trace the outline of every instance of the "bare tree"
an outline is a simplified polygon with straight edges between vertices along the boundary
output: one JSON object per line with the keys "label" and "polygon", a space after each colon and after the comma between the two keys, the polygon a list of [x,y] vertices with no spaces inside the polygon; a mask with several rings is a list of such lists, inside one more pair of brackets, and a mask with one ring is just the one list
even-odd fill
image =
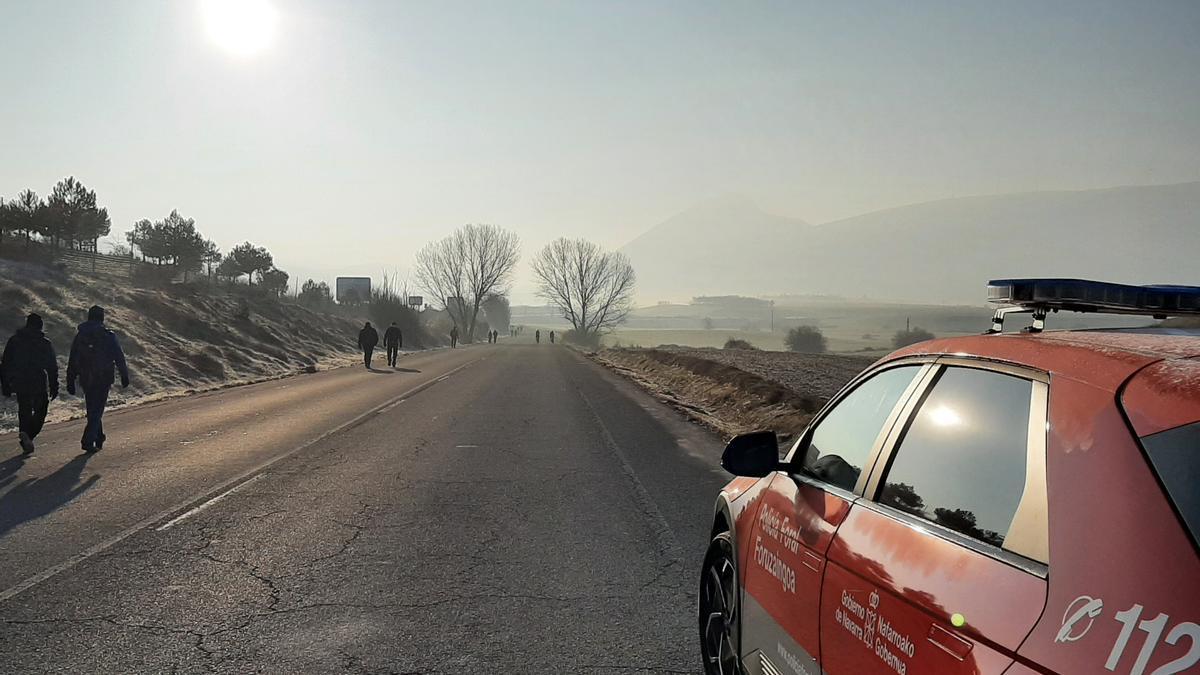
{"label": "bare tree", "polygon": [[636,276],[627,258],[619,252],[606,252],[598,245],[582,239],[572,240],[560,238],[545,246],[533,261],[533,270],[538,281],[538,294],[558,308],[572,325],[578,337],[585,342],[594,341],[602,333],[623,322],[633,307],[633,293]]}
{"label": "bare tree", "polygon": [[519,257],[519,239],[514,233],[494,225],[480,225],[470,224],[462,227],[446,238],[427,245],[417,255],[415,274],[418,285],[433,299],[445,307],[454,323],[464,333],[466,342],[473,342],[478,313],[488,295],[504,295]]}

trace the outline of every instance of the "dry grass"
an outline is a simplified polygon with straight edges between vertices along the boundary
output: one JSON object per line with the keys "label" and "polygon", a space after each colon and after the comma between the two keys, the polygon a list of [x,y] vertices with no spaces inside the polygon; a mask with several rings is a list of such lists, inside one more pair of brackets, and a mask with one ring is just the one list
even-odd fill
{"label": "dry grass", "polygon": [[[706,350],[703,356],[681,350],[635,349],[607,349],[593,355],[598,362],[631,379],[656,396],[693,418],[727,436],[754,430],[769,429],[776,431],[785,440],[803,431],[813,415],[836,390],[826,386],[817,391],[792,388],[782,383],[717,360],[719,350]],[[811,365],[813,370],[823,372],[822,382],[840,380],[837,389],[861,369],[862,358],[826,356],[815,357]],[[798,359],[807,356],[765,351],[765,358],[785,359],[793,368],[798,366]]]}

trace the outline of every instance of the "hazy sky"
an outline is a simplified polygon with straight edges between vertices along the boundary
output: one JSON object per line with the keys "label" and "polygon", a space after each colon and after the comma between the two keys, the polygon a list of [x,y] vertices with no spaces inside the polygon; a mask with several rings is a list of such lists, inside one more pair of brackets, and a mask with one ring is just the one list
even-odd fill
{"label": "hazy sky", "polygon": [[0,196],[31,186],[43,196],[56,180],[72,173],[97,191],[119,234],[139,218],[160,218],[176,207],[225,248],[248,238],[273,250],[281,267],[301,277],[406,270],[416,247],[464,222],[492,222],[517,230],[527,254],[557,235],[585,236],[615,247],[695,202],[730,193],[744,194],[771,211],[818,223],[900,204],[971,194],[1200,180],[1200,3],[1194,2],[649,2],[446,2],[270,0],[278,15],[273,41],[255,55],[234,55],[207,32],[200,0],[0,1]]}

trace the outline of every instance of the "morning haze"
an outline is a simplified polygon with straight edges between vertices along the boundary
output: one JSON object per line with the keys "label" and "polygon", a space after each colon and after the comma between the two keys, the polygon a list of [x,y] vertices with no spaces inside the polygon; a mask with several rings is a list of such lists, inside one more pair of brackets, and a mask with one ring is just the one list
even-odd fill
{"label": "morning haze", "polygon": [[[0,76],[8,84],[0,108],[3,131],[0,194],[10,197],[29,186],[43,194],[59,179],[73,174],[96,191],[111,217],[114,243],[141,218],[160,219],[177,208],[225,250],[247,238],[270,249],[295,280],[410,269],[417,248],[467,222],[497,223],[521,236],[525,260],[553,237],[583,236],[619,249],[678,213],[737,200],[731,230],[760,211],[839,229],[838,221],[893,207],[968,196],[1183,183],[1200,179],[1199,7],[1193,3],[880,3],[438,3],[274,1],[270,39],[243,50],[206,32],[203,2],[120,2],[6,2],[0,30]],[[720,289],[693,260],[697,283],[658,284],[662,270],[640,269],[636,241],[631,249],[644,302],[700,292],[780,293],[835,292],[838,283],[811,283],[806,275],[737,282]],[[940,293],[926,283],[915,294],[891,291],[856,283],[851,293],[938,301],[967,299],[979,286]],[[1177,234],[1195,236],[1195,189],[1161,207],[1176,216]],[[1133,257],[1121,269],[1123,280],[1164,281],[1162,259]],[[985,205],[936,226],[948,233],[999,224]],[[780,248],[798,240],[786,230],[778,240],[745,242],[736,260],[753,259],[754,247]],[[1133,238],[1138,222],[1104,222],[1108,239]],[[533,279],[521,265],[513,300],[532,301]],[[1068,218],[1059,228],[1081,233],[1090,223]],[[904,220],[877,233],[926,224]]]}
{"label": "morning haze", "polygon": [[1200,106],[1200,0],[920,0],[0,0],[0,671],[18,673],[282,673],[1010,675],[1017,673],[1196,673],[1200,658]]}

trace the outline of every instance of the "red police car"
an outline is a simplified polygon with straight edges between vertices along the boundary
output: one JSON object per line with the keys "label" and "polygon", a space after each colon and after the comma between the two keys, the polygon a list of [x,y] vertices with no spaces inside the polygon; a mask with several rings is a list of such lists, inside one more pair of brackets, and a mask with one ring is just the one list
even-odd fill
{"label": "red police car", "polygon": [[[893,353],[869,368],[832,399],[781,461],[773,432],[746,434],[729,442],[722,464],[738,477],[723,489],[717,501],[712,537],[701,575],[698,619],[706,673],[866,675],[1080,673],[1159,675],[1200,671],[1200,333],[1165,328],[1041,332],[1046,313],[1065,309],[1159,316],[1200,314],[1200,288],[1123,286],[1074,280],[1005,280],[991,283],[992,300],[1005,303],[990,334],[925,342]],[[1006,314],[1032,312],[1034,325],[1017,334],[1000,331]]]}

